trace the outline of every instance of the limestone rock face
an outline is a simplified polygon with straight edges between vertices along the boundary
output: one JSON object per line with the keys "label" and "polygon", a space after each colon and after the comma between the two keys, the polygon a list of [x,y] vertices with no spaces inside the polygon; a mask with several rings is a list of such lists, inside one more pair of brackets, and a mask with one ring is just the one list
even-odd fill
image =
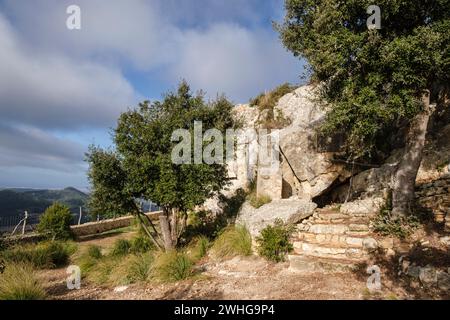
{"label": "limestone rock face", "polygon": [[283,153],[282,160],[282,174],[285,186],[291,189],[291,193],[301,198],[305,198],[310,199],[321,194],[339,178],[342,179],[348,176],[343,165],[332,163],[333,153],[318,150],[315,135],[315,130],[319,124],[323,121],[327,110],[316,100],[314,87],[310,86],[304,86],[299,88],[292,93],[286,95],[280,99],[275,109],[282,113],[284,117],[290,119],[291,125],[285,128],[280,131],[280,146]]}
{"label": "limestone rock face", "polygon": [[317,207],[316,203],[303,199],[292,198],[288,199],[280,199],[267,204],[257,209],[253,208],[248,202],[244,203],[239,213],[236,223],[247,227],[253,238],[257,237],[264,228],[269,225],[273,225],[276,220],[280,219],[287,224],[294,224],[305,218],[311,216]]}

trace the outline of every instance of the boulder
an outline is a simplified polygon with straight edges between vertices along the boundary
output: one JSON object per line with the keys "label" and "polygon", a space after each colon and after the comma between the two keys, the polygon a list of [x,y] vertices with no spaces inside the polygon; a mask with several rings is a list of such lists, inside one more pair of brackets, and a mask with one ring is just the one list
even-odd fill
{"label": "boulder", "polygon": [[340,212],[346,214],[365,214],[369,215],[378,213],[385,202],[385,200],[381,197],[375,197],[373,198],[369,198],[361,199],[345,203],[340,206]]}
{"label": "boulder", "polygon": [[293,198],[288,199],[280,199],[267,204],[257,209],[252,207],[248,202],[244,203],[240,211],[236,220],[236,224],[238,224],[246,226],[253,238],[258,237],[262,229],[263,229],[269,225],[273,225],[277,219],[281,219],[285,224],[294,224],[312,215],[317,207],[316,204],[308,200]]}
{"label": "boulder", "polygon": [[435,268],[431,266],[425,266],[427,267],[420,268],[419,278],[422,284],[427,287],[435,285],[437,282],[437,273]]}

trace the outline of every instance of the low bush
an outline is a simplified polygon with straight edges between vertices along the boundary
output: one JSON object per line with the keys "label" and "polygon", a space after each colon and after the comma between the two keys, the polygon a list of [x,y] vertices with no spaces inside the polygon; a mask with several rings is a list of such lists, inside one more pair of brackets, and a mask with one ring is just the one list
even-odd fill
{"label": "low bush", "polygon": [[98,246],[94,245],[90,245],[87,250],[87,253],[89,257],[96,259],[100,259],[102,256],[101,248]]}
{"label": "low bush", "polygon": [[252,241],[251,236],[247,229],[243,226],[230,226],[223,231],[218,237],[215,241],[212,248],[214,255],[221,258],[228,258],[240,255],[245,256],[251,255],[252,251]]}
{"label": "low bush", "polygon": [[139,235],[131,240],[131,242],[130,251],[135,254],[145,253],[154,249],[155,249],[155,246],[147,236]]}
{"label": "low bush", "polygon": [[132,245],[131,245],[130,241],[129,241],[125,239],[119,239],[117,240],[116,240],[111,251],[111,255],[114,256],[123,256],[129,254],[131,250]]}
{"label": "low bush", "polygon": [[44,236],[50,239],[55,240],[66,240],[71,238],[72,234],[70,226],[72,220],[72,216],[70,210],[67,206],[57,203],[55,203],[47,209],[41,217],[39,223],[37,227],[37,231]]}
{"label": "low bush", "polygon": [[420,225],[420,220],[418,217],[411,215],[404,217],[394,219],[391,215],[391,210],[382,210],[374,219],[371,224],[373,230],[378,233],[384,236],[393,236],[402,239],[408,238]]}
{"label": "low bush", "polygon": [[35,245],[17,245],[2,252],[1,257],[8,262],[23,263],[28,263],[39,269],[48,269],[63,266],[68,264],[70,257],[76,250],[76,244],[65,242],[51,242],[46,242]]}
{"label": "low bush", "polygon": [[430,220],[431,218],[430,214],[426,212],[415,212],[407,216],[398,218],[394,218],[391,214],[392,210],[392,192],[389,192],[385,205],[381,209],[379,213],[373,220],[371,223],[371,226],[374,231],[384,236],[393,236],[402,239],[408,238],[412,233],[419,228],[421,224],[426,222]]}
{"label": "low bush", "polygon": [[0,300],[41,300],[45,299],[46,293],[41,283],[37,278],[31,265],[20,263],[17,264],[13,263],[6,264],[4,273],[0,277]]}
{"label": "low bush", "polygon": [[164,282],[171,282],[176,281],[183,280],[189,277],[193,274],[193,262],[184,252],[180,252],[173,250],[172,251],[160,253],[155,257],[155,259],[152,276],[157,279]]}
{"label": "low bush", "polygon": [[290,241],[290,237],[294,229],[293,226],[285,226],[282,221],[278,219],[273,226],[268,226],[262,230],[260,236],[256,240],[258,244],[258,253],[262,256],[269,260],[276,262],[280,262],[285,260],[286,255],[293,250],[293,246]]}

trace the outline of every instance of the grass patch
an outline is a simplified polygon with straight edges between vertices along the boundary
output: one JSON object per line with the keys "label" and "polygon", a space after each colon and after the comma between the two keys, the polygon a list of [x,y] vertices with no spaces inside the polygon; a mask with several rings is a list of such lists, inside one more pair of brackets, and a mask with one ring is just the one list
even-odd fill
{"label": "grass patch", "polygon": [[198,236],[192,240],[186,251],[188,255],[193,261],[197,261],[201,259],[206,255],[208,250],[210,246],[210,242],[208,238],[204,236]]}
{"label": "grass patch", "polygon": [[4,273],[0,275],[0,300],[42,300],[46,298],[46,293],[42,285],[35,275],[34,269],[30,264],[16,263],[8,263],[5,268]]}
{"label": "grass patch", "polygon": [[266,204],[270,203],[272,200],[269,196],[265,195],[257,196],[256,193],[253,193],[249,195],[248,199],[251,206],[255,208],[259,208]]}
{"label": "grass patch", "polygon": [[228,258],[240,255],[243,256],[247,256],[252,254],[252,241],[251,236],[247,229],[243,226],[230,226],[223,231],[218,237],[215,241],[212,248],[214,255],[220,258]]}
{"label": "grass patch", "polygon": [[275,111],[275,107],[279,100],[285,95],[291,92],[297,88],[289,84],[288,82],[277,87],[273,90],[266,93],[262,93],[255,98],[250,100],[250,106],[258,107],[260,114],[258,121],[259,124],[268,129],[279,129],[290,125],[290,121],[284,117],[280,110]]}
{"label": "grass patch", "polygon": [[53,241],[49,242],[45,242],[31,245],[17,245],[6,250],[1,253],[1,258],[8,262],[21,263],[27,263],[38,269],[48,269],[55,268],[67,265],[69,263],[70,257],[77,249],[76,243],[68,242],[62,242]]}
{"label": "grass patch", "polygon": [[167,282],[171,282],[183,280],[189,278],[193,273],[193,262],[186,253],[173,250],[168,252],[159,253],[155,258],[155,262],[153,270],[153,277],[160,281]]}
{"label": "grass patch", "polygon": [[290,236],[294,230],[293,226],[285,226],[282,220],[277,219],[273,226],[268,226],[261,231],[261,235],[256,240],[259,246],[258,249],[258,253],[262,256],[271,261],[278,262],[284,261],[287,254],[293,250],[293,246],[290,242]]}

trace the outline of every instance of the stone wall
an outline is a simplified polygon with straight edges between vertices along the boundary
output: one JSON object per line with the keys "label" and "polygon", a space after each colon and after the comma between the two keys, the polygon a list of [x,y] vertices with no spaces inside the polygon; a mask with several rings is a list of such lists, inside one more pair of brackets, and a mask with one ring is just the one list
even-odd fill
{"label": "stone wall", "polygon": [[418,184],[416,188],[416,197],[419,205],[423,208],[430,210],[434,215],[437,222],[441,223],[445,223],[447,231],[450,231],[450,175],[445,175],[439,179],[429,182]]}
{"label": "stone wall", "polygon": [[[130,226],[134,220],[134,216],[127,216],[118,218],[105,220],[97,222],[93,222],[75,226],[71,226],[72,231],[75,237],[81,237],[93,235],[98,234],[112,230],[116,229]],[[154,212],[145,214],[153,220],[157,220],[161,212]]]}

